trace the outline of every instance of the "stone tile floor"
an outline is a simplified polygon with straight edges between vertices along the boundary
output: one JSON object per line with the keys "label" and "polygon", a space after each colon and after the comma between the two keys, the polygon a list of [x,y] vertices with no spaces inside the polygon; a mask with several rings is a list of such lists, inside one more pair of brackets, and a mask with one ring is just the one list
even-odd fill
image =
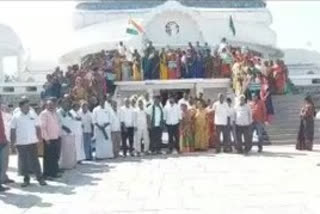
{"label": "stone tile floor", "polygon": [[248,156],[233,154],[216,154],[212,152],[181,155],[121,159],[102,162],[88,162],[78,166],[75,170],[65,172],[62,178],[54,182],[49,182],[49,186],[41,187],[34,181],[31,187],[21,189],[19,185],[23,179],[16,176],[16,156],[11,157],[9,175],[17,181],[8,192],[0,195],[0,214],[73,214],[77,213],[100,214],[104,213],[119,214],[191,214],[195,213],[242,214],[268,214],[272,213],[291,214],[320,214],[320,167],[316,167],[320,160],[320,146],[316,146],[315,152],[297,152],[293,146],[267,146],[263,154],[257,154],[256,149]]}

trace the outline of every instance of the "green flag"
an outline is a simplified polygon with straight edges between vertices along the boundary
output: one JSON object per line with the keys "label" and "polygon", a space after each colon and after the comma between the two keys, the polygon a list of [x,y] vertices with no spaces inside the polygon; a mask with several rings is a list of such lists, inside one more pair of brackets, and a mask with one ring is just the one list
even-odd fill
{"label": "green flag", "polygon": [[232,16],[230,16],[229,19],[229,26],[231,31],[232,31],[234,37],[236,35],[236,31],[233,20]]}

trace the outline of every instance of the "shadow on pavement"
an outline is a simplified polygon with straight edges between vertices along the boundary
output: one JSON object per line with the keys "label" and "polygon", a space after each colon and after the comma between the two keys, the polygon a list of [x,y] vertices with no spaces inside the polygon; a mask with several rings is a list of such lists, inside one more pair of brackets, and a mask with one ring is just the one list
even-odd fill
{"label": "shadow on pavement", "polygon": [[295,156],[305,156],[308,154],[296,152],[271,152],[265,151],[261,153],[253,152],[249,153],[248,156],[258,156],[267,157],[271,157],[275,158],[273,157],[286,158],[295,158]]}
{"label": "shadow on pavement", "polygon": [[43,202],[41,197],[34,195],[30,194],[20,195],[22,194],[17,194],[11,193],[10,191],[5,193],[0,193],[0,201],[2,201],[6,204],[15,206],[19,208],[23,208],[25,209],[30,208],[35,206],[39,207],[43,207],[43,208],[52,206],[52,204],[50,203]]}

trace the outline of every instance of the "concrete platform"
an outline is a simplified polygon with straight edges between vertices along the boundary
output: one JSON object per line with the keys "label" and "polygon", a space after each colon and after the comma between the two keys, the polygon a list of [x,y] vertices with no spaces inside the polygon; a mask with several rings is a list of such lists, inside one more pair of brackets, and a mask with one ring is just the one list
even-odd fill
{"label": "concrete platform", "polygon": [[16,176],[16,156],[11,157],[9,176],[19,182],[11,186],[11,190],[4,194],[0,193],[0,213],[13,214],[73,214],[77,213],[100,214],[123,214],[127,213],[144,214],[165,214],[169,213],[176,214],[210,213],[227,214],[268,214],[272,213],[291,214],[319,214],[320,190],[319,180],[320,176],[320,167],[316,167],[320,160],[320,146],[316,146],[314,152],[295,151],[294,146],[267,146],[263,154],[257,154],[256,149],[248,156],[233,154],[216,154],[212,152],[198,153],[175,156],[159,156],[153,157],[120,159],[101,162],[88,162],[70,171],[66,171],[63,177],[55,182],[50,182],[48,187],[40,187],[34,180],[31,187],[21,189],[19,185],[23,179]]}

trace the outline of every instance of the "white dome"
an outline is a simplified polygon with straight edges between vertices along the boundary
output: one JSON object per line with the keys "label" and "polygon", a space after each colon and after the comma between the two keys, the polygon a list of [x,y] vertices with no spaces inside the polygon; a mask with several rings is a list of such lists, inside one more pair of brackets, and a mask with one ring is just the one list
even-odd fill
{"label": "white dome", "polygon": [[13,29],[6,25],[0,24],[0,56],[8,56],[17,55],[23,51],[23,47],[20,39]]}

